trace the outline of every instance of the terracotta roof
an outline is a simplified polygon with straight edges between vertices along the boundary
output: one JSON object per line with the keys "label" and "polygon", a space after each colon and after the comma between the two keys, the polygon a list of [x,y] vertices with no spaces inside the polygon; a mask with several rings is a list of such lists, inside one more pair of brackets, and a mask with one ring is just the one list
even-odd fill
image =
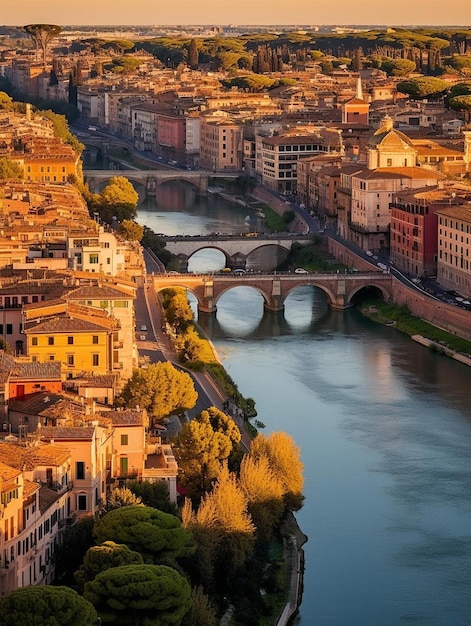
{"label": "terracotta roof", "polygon": [[112,411],[106,412],[106,417],[111,419],[114,426],[144,425],[145,419],[143,411],[136,409],[127,409],[129,410],[117,411]]}
{"label": "terracotta roof", "polygon": [[59,316],[37,323],[33,322],[28,322],[28,327],[25,327],[24,331],[26,334],[31,333],[35,334],[42,333],[56,333],[67,332],[71,333],[84,332],[103,332],[110,329],[110,324],[104,323],[100,324],[77,318],[73,318],[68,316]]}
{"label": "terracotta roof", "polygon": [[470,223],[471,223],[471,204],[466,205],[457,205],[436,210],[435,212],[445,217],[452,218]]}
{"label": "terracotta roof", "polygon": [[[2,492],[3,490],[3,483],[6,481],[12,481],[16,479],[16,477],[22,472],[20,472],[10,464],[5,462],[2,455],[0,458],[3,458],[0,461],[0,478],[2,482],[0,483],[2,486]],[[0,450],[0,456],[1,454],[1,448]]]}
{"label": "terracotta roof", "polygon": [[21,400],[16,399],[10,402],[9,406],[9,410],[19,412],[26,413],[30,415],[38,415],[47,408],[63,401],[63,396],[61,395],[48,392],[39,392],[27,395]]}
{"label": "terracotta roof", "polygon": [[12,373],[12,377],[21,379],[44,380],[54,379],[59,380],[61,379],[61,363],[57,361],[51,362],[43,362],[45,363],[37,362],[24,362],[16,363]]}
{"label": "terracotta roof", "polygon": [[134,299],[134,296],[127,291],[120,290],[106,284],[100,284],[102,285],[82,286],[69,292],[67,295],[67,299],[75,299],[79,300],[84,299],[113,299],[117,298],[122,299],[128,298],[129,299]]}
{"label": "terracotta roof", "polygon": [[27,446],[16,443],[12,443],[0,442],[0,461],[5,464],[16,470],[16,474],[25,470],[30,471],[40,466],[60,466],[67,462],[70,457],[70,453],[68,449],[62,446],[51,444],[41,444],[39,441],[37,446]]}
{"label": "terracotta roof", "polygon": [[86,387],[91,388],[112,388],[117,384],[118,375],[97,375],[99,374],[87,378],[79,379],[75,379],[76,386],[80,388]]}
{"label": "terracotta roof", "polygon": [[40,434],[41,440],[45,441],[52,440],[59,440],[63,441],[72,440],[92,440],[95,428],[93,427],[43,427]]}

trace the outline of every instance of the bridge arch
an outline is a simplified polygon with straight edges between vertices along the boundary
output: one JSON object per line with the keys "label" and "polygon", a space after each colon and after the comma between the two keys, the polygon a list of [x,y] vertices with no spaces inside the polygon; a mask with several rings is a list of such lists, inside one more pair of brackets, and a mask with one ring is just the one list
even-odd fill
{"label": "bridge arch", "polygon": [[[317,283],[314,281],[309,281],[308,286],[321,290],[326,296],[329,306],[333,306],[336,302],[336,298],[333,292],[326,285]],[[305,284],[295,284],[288,288],[285,292],[282,301],[279,303],[284,306],[285,302],[289,295],[298,289],[307,285]]]}
{"label": "bridge arch", "polygon": [[352,291],[347,294],[346,301],[347,305],[352,305],[355,297],[363,291],[373,289],[380,292],[385,302],[389,302],[392,298],[392,294],[386,289],[384,285],[378,283],[373,280],[368,284],[362,285],[355,287]]}

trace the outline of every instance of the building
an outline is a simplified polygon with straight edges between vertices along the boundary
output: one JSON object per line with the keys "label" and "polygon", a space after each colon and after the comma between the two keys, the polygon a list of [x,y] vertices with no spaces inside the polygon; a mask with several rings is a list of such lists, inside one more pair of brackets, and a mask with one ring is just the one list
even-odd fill
{"label": "building", "polygon": [[200,119],[200,168],[210,170],[216,172],[236,172],[242,170],[243,144],[243,135],[241,126],[233,120],[231,116],[225,112],[221,111],[210,115],[202,115]]}
{"label": "building", "polygon": [[438,283],[446,289],[455,290],[463,296],[471,297],[471,201],[466,204],[454,204],[435,210],[438,217],[438,246],[437,277]]}

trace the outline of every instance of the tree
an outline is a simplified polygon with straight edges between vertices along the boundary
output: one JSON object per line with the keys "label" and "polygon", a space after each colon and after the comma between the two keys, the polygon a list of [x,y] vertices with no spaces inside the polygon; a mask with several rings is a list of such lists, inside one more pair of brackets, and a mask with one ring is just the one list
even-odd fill
{"label": "tree", "polygon": [[381,69],[386,72],[390,76],[404,76],[412,72],[416,69],[416,65],[414,61],[411,61],[407,59],[388,59],[383,61],[381,65]]}
{"label": "tree", "polygon": [[61,540],[56,547],[54,560],[56,581],[65,584],[72,585],[74,581],[74,573],[81,565],[86,552],[95,543],[92,532],[94,524],[94,520],[93,516],[88,516],[81,519],[71,526],[66,526],[61,533]]}
{"label": "tree", "polygon": [[191,513],[191,506],[187,500],[182,518],[185,526],[194,532],[197,537],[201,537],[197,530],[206,530],[205,537],[210,540],[210,549],[216,575],[225,578],[231,573],[241,569],[247,559],[252,553],[254,545],[254,534],[255,528],[247,509],[248,505],[247,498],[238,484],[236,475],[228,470],[227,464],[222,464],[218,474],[218,478],[211,492],[205,494],[196,513]]}
{"label": "tree", "polygon": [[465,117],[465,121],[468,123],[470,119],[471,113],[471,94],[466,95],[460,95],[454,97],[449,100],[449,106],[454,110],[460,111],[464,112]]}
{"label": "tree", "polygon": [[0,623],[4,626],[61,626],[88,626],[97,623],[98,616],[95,609],[91,603],[69,587],[37,585],[37,586],[22,587],[17,589],[0,602]]}
{"label": "tree", "polygon": [[198,70],[198,63],[199,55],[198,50],[195,39],[191,39],[188,49],[188,64],[191,69]]}
{"label": "tree", "polygon": [[144,564],[142,556],[137,552],[130,550],[128,546],[111,541],[107,541],[100,545],[91,547],[87,552],[80,568],[75,572],[74,576],[75,580],[81,591],[83,591],[85,583],[94,579],[98,574],[111,568],[126,565],[139,565]]}
{"label": "tree", "polygon": [[302,507],[303,469],[303,465],[299,457],[300,453],[299,448],[294,444],[294,440],[286,432],[275,432],[266,437],[260,433],[252,442],[250,452],[250,456],[255,459],[266,458],[270,468],[275,476],[282,486],[285,503],[286,507],[290,510],[297,510]]}
{"label": "tree", "polygon": [[11,179],[15,179],[19,180],[23,179],[24,175],[24,170],[19,164],[12,160],[7,157],[0,157],[0,180]]}
{"label": "tree", "polygon": [[174,450],[181,473],[180,480],[190,496],[197,498],[210,489],[213,482],[218,476],[221,468],[221,461],[228,459],[235,445],[240,441],[240,432],[233,420],[215,407],[204,411],[183,426],[174,443]]}
{"label": "tree", "polygon": [[194,407],[198,397],[192,380],[189,374],[179,371],[169,362],[152,363],[147,369],[135,369],[132,376],[127,382],[117,400],[117,404],[122,404],[128,408],[139,406],[146,409],[155,420],[159,420],[173,413],[181,413]]}
{"label": "tree", "polygon": [[263,456],[256,458],[246,454],[241,463],[239,480],[241,487],[247,498],[249,511],[257,530],[258,537],[262,540],[270,540],[274,529],[278,526],[286,507],[283,498],[284,492],[282,484],[271,468],[267,457]]}
{"label": "tree", "polygon": [[412,98],[419,99],[429,97],[436,97],[444,94],[450,87],[450,82],[434,77],[421,77],[419,78],[411,79],[406,81],[402,81],[397,84],[397,90],[402,93],[408,94]]}
{"label": "tree", "polygon": [[218,622],[215,610],[208,597],[204,592],[203,587],[197,586],[192,589],[192,605],[190,611],[185,616],[182,623],[183,626],[217,626]]}
{"label": "tree", "polygon": [[6,92],[0,91],[0,110],[7,109],[5,110],[9,110],[12,106],[13,101],[12,99]]}
{"label": "tree", "polygon": [[191,533],[186,530],[175,516],[149,507],[137,506],[131,506],[112,510],[95,523],[94,535],[98,543],[109,541],[126,544],[130,549],[138,552],[143,556],[145,563],[170,563],[177,559],[192,555],[196,549]]}
{"label": "tree", "polygon": [[135,495],[139,497],[144,505],[150,507],[175,515],[177,513],[176,506],[170,501],[168,487],[164,481],[152,482],[144,481],[140,482],[136,481],[128,481],[127,486]]}
{"label": "tree", "polygon": [[142,505],[142,500],[137,496],[128,488],[122,487],[124,488],[116,488],[110,491],[107,497],[106,506],[106,511],[114,510],[123,506],[137,506]]}
{"label": "tree", "polygon": [[125,220],[131,220],[135,217],[136,209],[139,197],[134,188],[127,178],[123,177],[112,177],[103,190],[100,195],[100,205],[99,209],[100,217],[110,224],[115,216],[119,222]]}
{"label": "tree", "polygon": [[160,565],[127,565],[109,569],[97,575],[94,580],[86,583],[84,593],[84,597],[95,606],[103,624],[119,624],[153,626],[179,626],[184,616],[191,607],[191,589],[187,580],[172,568]]}
{"label": "tree", "polygon": [[178,334],[175,339],[174,346],[181,363],[196,363],[201,359],[204,352],[204,342],[199,336],[197,332],[193,327],[189,327],[184,334]]}
{"label": "tree", "polygon": [[47,52],[47,48],[50,42],[62,32],[62,28],[60,26],[48,24],[30,24],[25,26],[24,25],[24,30],[30,35],[35,45],[37,51],[41,48],[43,59],[43,67],[46,68]]}
{"label": "tree", "polygon": [[129,241],[141,241],[144,233],[144,227],[132,220],[123,220],[119,225],[118,229],[118,233],[122,236]]}
{"label": "tree", "polygon": [[163,306],[165,313],[165,318],[176,334],[185,333],[193,322],[194,318],[193,310],[190,307],[186,293],[183,289],[176,289],[168,290],[165,298],[163,302]]}

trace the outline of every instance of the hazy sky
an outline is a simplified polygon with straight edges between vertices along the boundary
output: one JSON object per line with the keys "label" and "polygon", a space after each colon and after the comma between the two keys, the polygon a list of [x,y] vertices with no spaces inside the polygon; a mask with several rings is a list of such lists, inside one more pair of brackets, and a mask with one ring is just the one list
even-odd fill
{"label": "hazy sky", "polygon": [[114,25],[135,24],[139,25],[180,24],[310,24],[372,24],[399,25],[414,24],[471,26],[471,0],[254,0],[147,0],[80,0],[76,3],[70,0],[3,0],[0,15],[0,25],[23,25],[31,23],[51,23],[59,25]]}

